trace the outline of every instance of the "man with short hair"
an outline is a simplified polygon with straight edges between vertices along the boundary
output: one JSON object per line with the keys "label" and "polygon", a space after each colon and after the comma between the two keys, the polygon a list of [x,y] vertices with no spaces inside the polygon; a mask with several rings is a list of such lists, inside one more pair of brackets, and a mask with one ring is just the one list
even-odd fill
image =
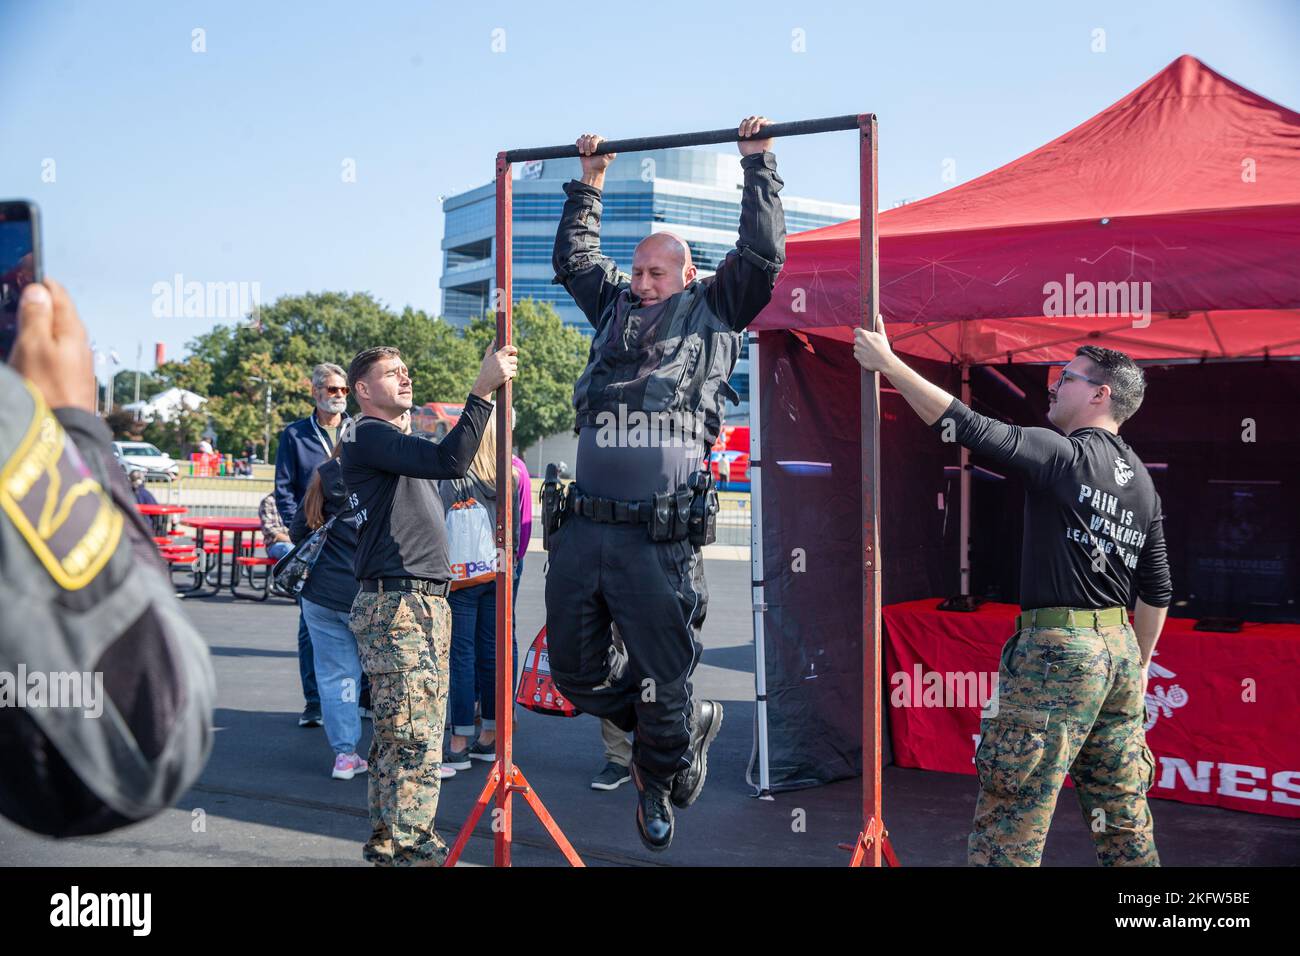
{"label": "man with short hair", "polygon": [[437,444],[403,432],[412,403],[411,378],[397,348],[368,348],[353,359],[347,375],[362,415],[345,432],[341,453],[343,480],[356,498],[356,513],[363,518],[353,567],[360,584],[349,620],[371,688],[373,723],[368,794],[372,832],[362,855],[376,865],[405,866],[441,865],[448,848],[435,831],[448,683],[451,613],[446,597],[451,577],[444,514],[436,480],[465,477],[492,411],[491,394],[516,374],[516,347],[487,353],[458,423]]}
{"label": "man with short hair", "polygon": [[[709,603],[701,553],[717,503],[703,460],[721,428],[726,398],[737,396],[727,383],[739,356],[742,333],[768,302],[784,257],[785,226],[772,140],[758,137],[770,120],[750,115],[737,127],[743,179],[737,245],[712,276],[700,278],[685,240],[661,231],[637,244],[629,276],[599,250],[602,189],[612,154],[597,154],[602,138],[588,133],[577,140],[583,179],[564,184],[566,199],[552,257],[557,278],[595,329],[588,362],[573,391],[579,452],[562,524],[554,530],[546,586],[548,651],[552,675],[559,689],[583,711],[610,720],[624,732],[635,731],[632,776],[640,794],[635,823],[643,844],[655,851],[667,850],[674,834],[674,807],[689,807],[703,790],[708,748],[722,725],[722,704],[694,697],[690,680],[703,650],[698,639]],[[613,645],[610,623],[616,623],[626,650]]]}
{"label": "man with short hair", "polygon": [[[1144,464],[1118,434],[1121,425],[1139,409],[1146,389],[1143,373],[1125,353],[1090,345],[1081,347],[1049,390],[1048,418],[1059,430],[1009,425],[983,416],[916,373],[892,352],[879,316],[873,330],[856,329],[854,355],[863,368],[884,374],[917,414],[941,435],[1020,472],[1026,485],[1018,629],[1002,650],[995,714],[981,721],[981,740],[975,758],[981,789],[967,851],[970,864],[980,866],[1038,866],[1059,791],[1066,773],[1071,774],[1101,865],[1158,866],[1147,793],[1154,781],[1154,762],[1144,735],[1147,670],[1172,597],[1159,497]],[[1126,610],[1135,589],[1137,596],[1133,627]]]}
{"label": "man with short hair", "polygon": [[[343,368],[333,363],[320,363],[313,369],[311,380],[314,409],[311,415],[287,425],[280,435],[275,462],[274,499],[281,523],[286,528],[291,525],[316,468],[331,455],[343,423],[347,418],[346,409],[349,390]],[[298,630],[298,656],[305,706],[298,723],[300,727],[318,727],[322,725],[321,708],[314,668],[314,653],[306,623],[300,611]]]}

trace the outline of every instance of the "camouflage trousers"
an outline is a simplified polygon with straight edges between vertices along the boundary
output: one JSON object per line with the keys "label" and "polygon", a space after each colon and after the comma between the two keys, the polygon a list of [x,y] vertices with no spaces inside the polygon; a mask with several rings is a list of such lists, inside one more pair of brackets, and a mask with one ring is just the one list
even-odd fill
{"label": "camouflage trousers", "polygon": [[371,689],[373,733],[369,756],[368,802],[372,834],[363,849],[363,858],[378,865],[400,866],[442,864],[448,849],[435,830],[435,816],[440,793],[440,774],[448,684],[451,611],[445,598],[407,592],[361,593],[354,600],[349,621]]}
{"label": "camouflage trousers", "polygon": [[1145,740],[1140,649],[1128,624],[1105,627],[1029,627],[1009,638],[1002,651],[996,712],[981,721],[981,739],[975,758],[981,789],[968,845],[968,862],[975,866],[1038,866],[1064,775],[1070,773],[1101,865],[1159,866],[1146,794],[1154,780],[1154,760]]}

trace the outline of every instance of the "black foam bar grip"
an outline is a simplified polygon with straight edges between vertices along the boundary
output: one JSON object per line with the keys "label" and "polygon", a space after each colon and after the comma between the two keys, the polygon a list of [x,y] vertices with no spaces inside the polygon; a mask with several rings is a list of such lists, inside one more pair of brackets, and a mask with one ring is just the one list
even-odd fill
{"label": "black foam bar grip", "polygon": [[[645,151],[655,149],[704,145],[739,141],[738,127],[730,127],[701,132],[605,141],[597,147],[596,154]],[[746,139],[769,138],[859,129],[859,116],[855,114],[827,118],[777,123],[763,128],[760,134]],[[576,157],[580,155],[576,145],[571,145],[508,150],[505,154],[506,161],[512,163],[525,161]]]}

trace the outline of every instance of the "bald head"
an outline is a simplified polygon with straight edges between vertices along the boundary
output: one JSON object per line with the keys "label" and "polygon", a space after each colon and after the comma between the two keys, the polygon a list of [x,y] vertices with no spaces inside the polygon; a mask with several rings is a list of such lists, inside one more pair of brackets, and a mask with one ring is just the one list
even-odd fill
{"label": "bald head", "polygon": [[654,305],[681,291],[695,279],[697,269],[692,261],[689,246],[683,239],[669,232],[657,232],[641,241],[634,251],[632,275],[632,291],[641,301],[641,305]]}
{"label": "bald head", "polygon": [[693,264],[688,244],[678,236],[669,232],[658,232],[642,240],[637,246],[634,252],[634,262],[639,257],[667,257],[681,269]]}

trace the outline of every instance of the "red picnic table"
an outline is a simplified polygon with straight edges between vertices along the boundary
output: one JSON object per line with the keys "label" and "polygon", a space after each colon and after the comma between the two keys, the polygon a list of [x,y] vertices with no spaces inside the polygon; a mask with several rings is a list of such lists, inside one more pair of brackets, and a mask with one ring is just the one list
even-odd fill
{"label": "red picnic table", "polygon": [[[255,534],[261,531],[261,519],[244,517],[189,517],[182,522],[196,531],[195,551],[204,552],[204,532],[216,532],[218,536],[216,548],[214,552],[216,574],[214,583],[208,584],[211,573],[202,562],[195,574],[195,586],[182,592],[186,597],[215,596],[224,587],[224,538],[227,533],[232,534],[231,561],[231,575],[228,587],[233,597],[239,597],[236,591],[239,575],[235,559],[245,550],[241,543],[244,534]],[[251,552],[256,546],[250,541],[246,552]]]}
{"label": "red picnic table", "polygon": [[179,531],[169,530],[170,524],[168,518],[186,513],[188,509],[182,505],[137,503],[136,507],[140,514],[150,518],[155,534],[171,536],[180,535]]}
{"label": "red picnic table", "polygon": [[185,514],[188,510],[185,506],[165,504],[153,504],[141,503],[137,505],[137,510],[142,514],[148,516],[174,515]]}

